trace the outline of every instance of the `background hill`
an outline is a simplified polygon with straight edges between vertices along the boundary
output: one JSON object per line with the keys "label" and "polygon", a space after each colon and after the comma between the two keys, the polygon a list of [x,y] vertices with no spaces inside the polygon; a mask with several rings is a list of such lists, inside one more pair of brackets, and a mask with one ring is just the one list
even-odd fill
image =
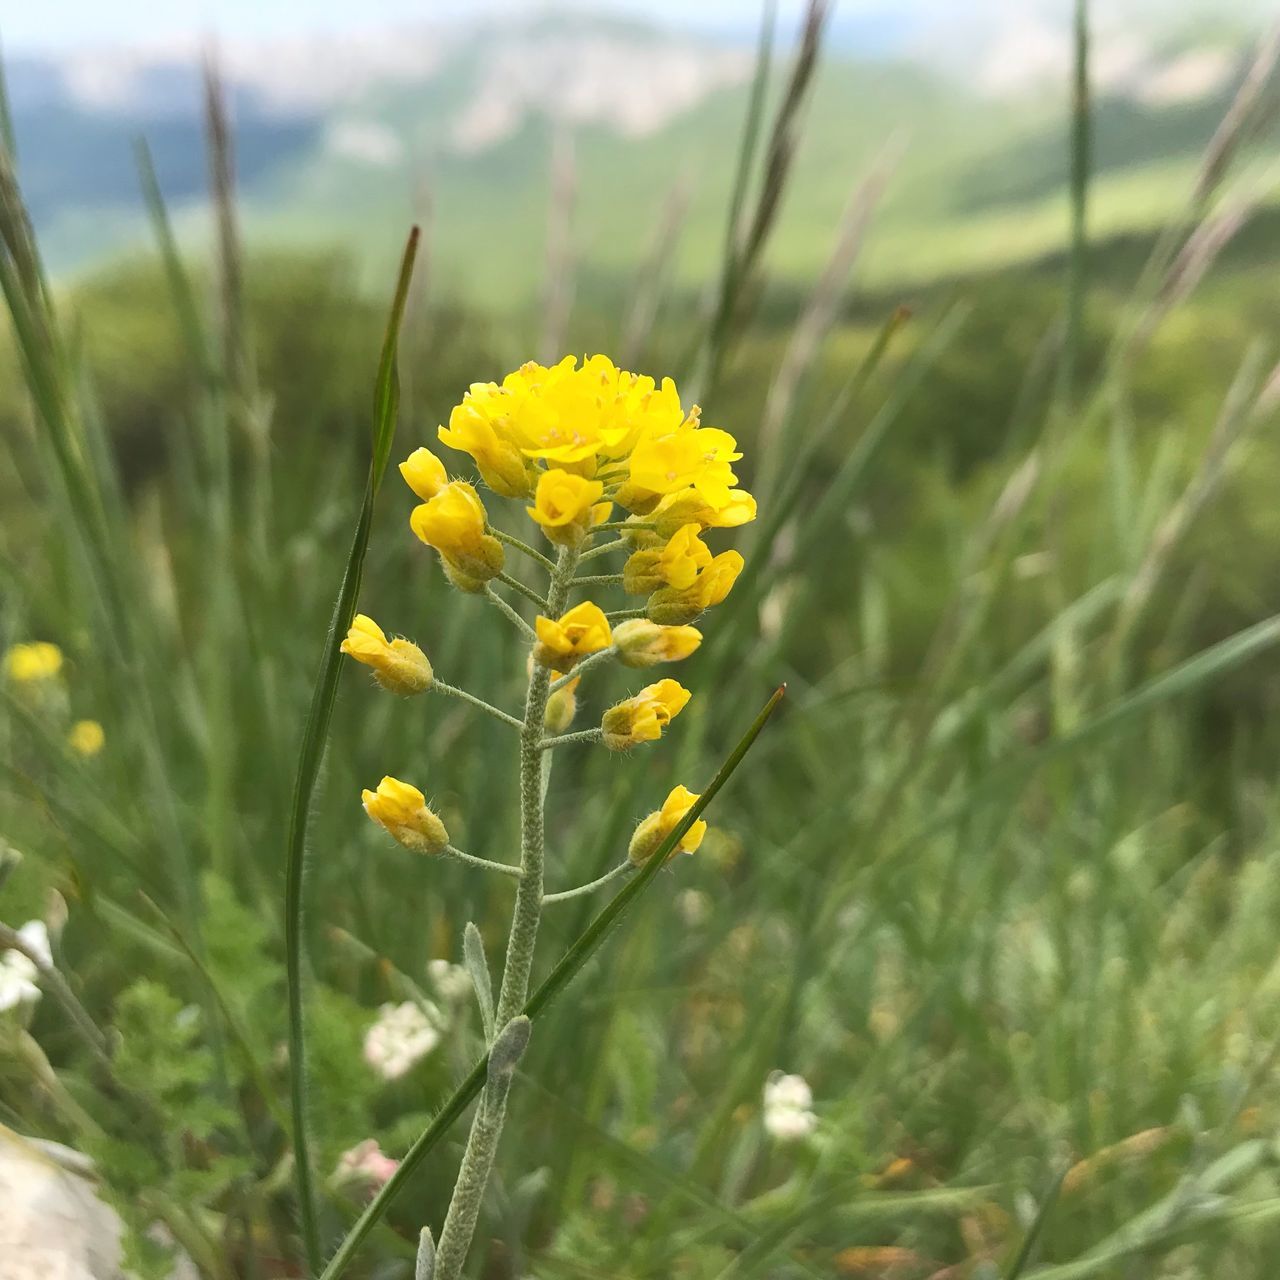
{"label": "background hill", "polygon": [[[571,141],[575,192],[573,250],[582,277],[605,280],[634,273],[668,203],[688,201],[674,271],[682,283],[700,284],[722,241],[724,208],[753,63],[748,30],[731,26],[693,33],[595,15],[542,17],[225,47],[219,56],[234,98],[237,157],[247,233],[254,244],[296,247],[342,243],[379,267],[412,216],[430,221],[436,275],[462,297],[492,306],[527,302],[542,272],[552,153],[558,137]],[[1065,228],[1064,49],[1061,34],[1018,20],[986,39],[979,57],[954,49],[920,46],[907,22],[867,18],[836,27],[837,40],[811,107],[771,263],[776,277],[802,279],[819,269],[849,193],[887,149],[898,158],[865,261],[864,282],[891,286],[1035,258],[1061,248]],[[90,266],[147,240],[131,147],[145,136],[184,237],[203,234],[205,178],[199,114],[202,51],[194,46],[20,57],[8,68],[23,179],[51,266],[61,273]],[[1099,35],[1093,226],[1098,236],[1146,230],[1164,219],[1190,186],[1195,165],[1241,76],[1248,48],[1241,25],[1219,21],[1121,28]],[[1257,196],[1271,196],[1260,170]]]}

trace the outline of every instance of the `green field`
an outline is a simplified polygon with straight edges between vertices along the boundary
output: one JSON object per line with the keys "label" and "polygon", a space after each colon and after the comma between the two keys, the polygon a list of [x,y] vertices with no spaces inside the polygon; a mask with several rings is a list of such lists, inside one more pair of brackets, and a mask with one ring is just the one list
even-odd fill
{"label": "green field", "polygon": [[[1275,273],[1280,216],[1268,206],[1260,149],[1241,148],[1197,200],[1202,153],[1229,98],[1156,127],[1099,102],[1088,244],[1068,250],[1069,127],[1055,107],[999,123],[989,102],[937,102],[898,71],[874,92],[889,121],[919,129],[828,312],[813,294],[851,189],[893,130],[859,113],[867,90],[838,66],[818,75],[797,160],[758,258],[720,268],[736,150],[703,165],[680,244],[637,279],[637,256],[698,138],[654,135],[611,170],[605,138],[578,140],[577,274],[563,334],[541,304],[547,138],[491,157],[524,209],[477,214],[481,177],[443,168],[425,263],[399,335],[400,412],[374,393],[402,226],[385,190],[362,193],[387,231],[334,251],[350,213],[304,227],[297,210],[331,208],[347,174],[302,170],[222,211],[229,249],[206,259],[153,249],[49,286],[27,233],[7,152],[0,170],[0,280],[13,324],[0,357],[0,428],[11,465],[0,479],[0,646],[53,641],[65,656],[58,675],[0,684],[0,924],[49,923],[54,974],[0,1013],[0,1119],[5,1137],[48,1138],[91,1155],[141,1274],[166,1274],[173,1241],[213,1280],[310,1275],[291,1089],[303,1085],[320,1254],[371,1280],[409,1279],[422,1226],[440,1234],[467,1136],[465,1107],[349,1255],[342,1245],[375,1188],[337,1175],[343,1155],[367,1140],[403,1159],[488,1046],[482,1007],[456,970],[473,921],[497,982],[513,910],[510,878],[402,848],[363,816],[358,796],[385,773],[417,781],[460,849],[507,864],[521,851],[517,739],[508,725],[442,693],[394,698],[343,658],[313,794],[291,803],[303,745],[320,743],[313,697],[370,470],[393,423],[390,464],[427,445],[465,391],[558,344],[667,375],[739,442],[759,520],[706,538],[747,558],[732,594],[702,617],[698,653],[652,674],[600,663],[582,678],[575,731],[654,677],[675,675],[695,696],[661,741],[619,756],[590,741],[559,746],[546,800],[547,890],[586,884],[623,860],[633,829],[679,782],[702,791],[779,684],[786,698],[705,816],[711,827],[696,855],[545,908],[532,979],[542,981],[614,894],[644,884],[635,906],[534,1021],[464,1272],[488,1280],[782,1280],[818,1276],[951,1280],[1267,1280],[1280,1244],[1278,1036],[1280,608]],[[454,590],[407,524],[416,502],[393,468],[377,492],[357,608],[424,649],[439,679],[517,714],[526,696],[528,639],[483,597]],[[436,1039],[404,1075],[385,1079],[366,1060],[366,1035],[385,1004],[427,1008]],[[507,544],[504,598],[528,621],[548,580],[540,561]],[[774,1072],[802,1075],[813,1099],[790,1139],[764,1098]],[[523,506],[480,488],[494,526],[551,553]],[[307,1064],[290,1051],[286,964],[302,958]],[[306,817],[305,913],[289,901],[290,814]],[[704,137],[737,137],[746,91],[718,98]],[[77,721],[100,722],[105,745],[86,755],[68,743]],[[1255,196],[1262,207],[1219,246],[1212,229]],[[737,303],[717,331],[705,285],[720,280]],[[175,211],[183,251],[206,215]],[[764,138],[787,91],[784,66],[767,104]],[[634,292],[656,282],[649,323],[637,321]],[[768,203],[757,164],[744,207]],[[453,473],[472,476],[470,459],[439,447]],[[1264,100],[1243,114],[1261,139]]]}

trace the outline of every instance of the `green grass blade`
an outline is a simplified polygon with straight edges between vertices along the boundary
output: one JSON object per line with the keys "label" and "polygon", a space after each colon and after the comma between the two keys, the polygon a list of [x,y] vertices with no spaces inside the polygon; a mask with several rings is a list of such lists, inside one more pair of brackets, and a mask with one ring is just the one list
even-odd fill
{"label": "green grass blade", "polygon": [[311,801],[325,748],[340,672],[340,644],[354,614],[372,523],[374,501],[393,441],[398,395],[396,351],[419,235],[415,226],[407,242],[381,354],[375,396],[371,462],[364,499],[326,639],[308,718],[304,729],[291,808],[286,851],[285,920],[286,960],[289,1010],[289,1057],[295,1176],[303,1238],[310,1272],[319,1271],[321,1254],[307,1122],[306,1093],[306,1053],[303,1011],[303,923],[305,850]]}
{"label": "green grass blade", "polygon": [[1017,1254],[1009,1270],[1006,1274],[1005,1280],[1018,1280],[1031,1260],[1034,1249],[1049,1215],[1057,1200],[1070,1164],[1064,1164],[1055,1176],[1028,1229]]}
{"label": "green grass blade", "polygon": [[[740,764],[785,694],[785,685],[776,690],[685,817],[676,825],[638,874],[594,918],[524,1005],[522,1014],[533,1019],[547,1007],[581,969],[623,915],[658,874],[686,831],[695,823]],[[404,1184],[480,1092],[487,1077],[488,1053],[479,1058],[430,1124],[410,1148],[395,1171],[354,1224],[321,1275],[320,1280],[335,1280],[347,1270],[363,1240],[381,1219]]]}

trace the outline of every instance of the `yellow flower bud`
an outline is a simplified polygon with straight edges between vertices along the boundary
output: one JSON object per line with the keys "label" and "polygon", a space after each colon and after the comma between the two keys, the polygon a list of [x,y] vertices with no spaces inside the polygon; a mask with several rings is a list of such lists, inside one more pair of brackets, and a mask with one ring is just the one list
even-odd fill
{"label": "yellow flower bud", "polygon": [[[689,812],[699,798],[681,784],[671,791],[660,810],[651,814],[639,823],[633,835],[628,852],[629,859],[635,865],[642,865],[655,853],[662,842]],[[672,856],[679,852],[693,853],[701,844],[708,827],[704,819],[694,822],[672,851]]]}
{"label": "yellow flower bud", "polygon": [[656,590],[647,601],[647,616],[653,622],[666,625],[682,625],[693,621],[706,609],[720,603],[727,597],[744,564],[741,554],[731,549],[718,555],[701,571],[693,584],[683,590],[672,587]]}
{"label": "yellow flower bud", "polygon": [[399,470],[410,489],[425,502],[435,497],[449,482],[443,462],[430,450],[420,446],[412,452],[409,457],[399,464]]}
{"label": "yellow flower bud", "polygon": [[566,672],[581,658],[589,654],[609,647],[612,641],[610,625],[602,610],[592,602],[584,601],[567,612],[557,621],[539,615],[535,620],[537,642],[533,651],[534,660],[557,671]]}
{"label": "yellow flower bud", "polygon": [[617,704],[606,711],[602,719],[603,741],[610,750],[625,750],[638,743],[657,740],[670,722],[687,704],[691,696],[690,692],[673,679],[664,679],[643,689],[636,695]]}
{"label": "yellow flower bud", "polygon": [[449,427],[439,426],[438,437],[443,443],[472,457],[486,484],[502,497],[526,498],[534,489],[534,472],[518,445],[494,425],[503,422],[503,414],[511,398],[493,384],[474,384],[464,402],[451,411]]}
{"label": "yellow flower bud", "polygon": [[477,591],[503,568],[504,560],[503,548],[497,539],[485,532],[487,521],[484,507],[473,486],[461,481],[452,481],[441,489],[433,498],[413,511],[410,521],[412,530],[423,542],[439,551],[454,582],[465,590]]}
{"label": "yellow flower bud", "polygon": [[533,507],[526,508],[529,516],[540,525],[548,539],[560,545],[575,545],[581,541],[595,519],[596,506],[604,491],[603,482],[590,480],[557,467],[543,472],[538,481]]}
{"label": "yellow flower bud", "polygon": [[658,663],[682,660],[694,652],[701,643],[701,633],[692,626],[661,626],[644,617],[623,622],[613,630],[613,641],[618,653],[619,661],[626,666],[636,668],[647,667]]}
{"label": "yellow flower bud", "polygon": [[8,677],[15,683],[34,683],[53,679],[60,673],[64,657],[57,645],[47,642],[18,643],[8,650],[5,664]]}
{"label": "yellow flower bud", "polygon": [[92,757],[101,751],[105,742],[105,734],[100,723],[93,720],[80,720],[73,725],[69,733],[67,741],[72,750],[83,757]]}
{"label": "yellow flower bud", "polygon": [[376,791],[362,790],[362,802],[369,817],[386,830],[398,843],[415,852],[433,854],[442,852],[449,843],[448,833],[438,816],[426,805],[424,796],[417,788],[387,775],[381,781]]}
{"label": "yellow flower bud", "polygon": [[581,677],[575,677],[560,688],[550,694],[544,716],[544,726],[549,734],[554,735],[566,732],[576,715],[576,689],[580,682]]}
{"label": "yellow flower bud", "polygon": [[732,528],[751,522],[757,517],[755,497],[743,490],[735,489],[729,492],[729,501],[721,508],[717,509],[710,504],[693,488],[665,496],[643,520],[655,526],[655,535],[662,539],[669,539],[685,525],[692,524],[700,528]]}
{"label": "yellow flower bud", "polygon": [[433,671],[430,661],[416,644],[401,638],[389,641],[379,626],[367,615],[356,615],[340,650],[372,669],[376,680],[384,689],[406,696],[423,692],[430,688],[433,680]]}
{"label": "yellow flower bud", "polygon": [[651,548],[638,550],[632,554],[624,565],[624,589],[631,594],[649,594],[665,585],[683,591],[693,585],[699,574],[712,560],[711,552],[700,539],[698,524],[683,525],[660,549]]}

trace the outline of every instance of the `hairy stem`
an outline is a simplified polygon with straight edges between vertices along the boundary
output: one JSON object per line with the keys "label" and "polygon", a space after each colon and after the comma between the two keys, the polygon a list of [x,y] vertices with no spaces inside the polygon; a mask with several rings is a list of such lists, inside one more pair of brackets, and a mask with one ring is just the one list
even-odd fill
{"label": "hairy stem", "polygon": [[[519,1014],[527,997],[543,898],[544,838],[542,764],[544,724],[552,672],[546,667],[536,663],[530,676],[520,737],[519,782],[521,813],[521,863],[512,923],[494,1025],[505,1029]],[[510,1073],[495,1074],[492,1067],[478,1106],[439,1242],[434,1280],[457,1280],[465,1262],[503,1126]],[[547,605],[551,617],[563,613],[580,554],[577,548],[561,548],[548,590]]]}

